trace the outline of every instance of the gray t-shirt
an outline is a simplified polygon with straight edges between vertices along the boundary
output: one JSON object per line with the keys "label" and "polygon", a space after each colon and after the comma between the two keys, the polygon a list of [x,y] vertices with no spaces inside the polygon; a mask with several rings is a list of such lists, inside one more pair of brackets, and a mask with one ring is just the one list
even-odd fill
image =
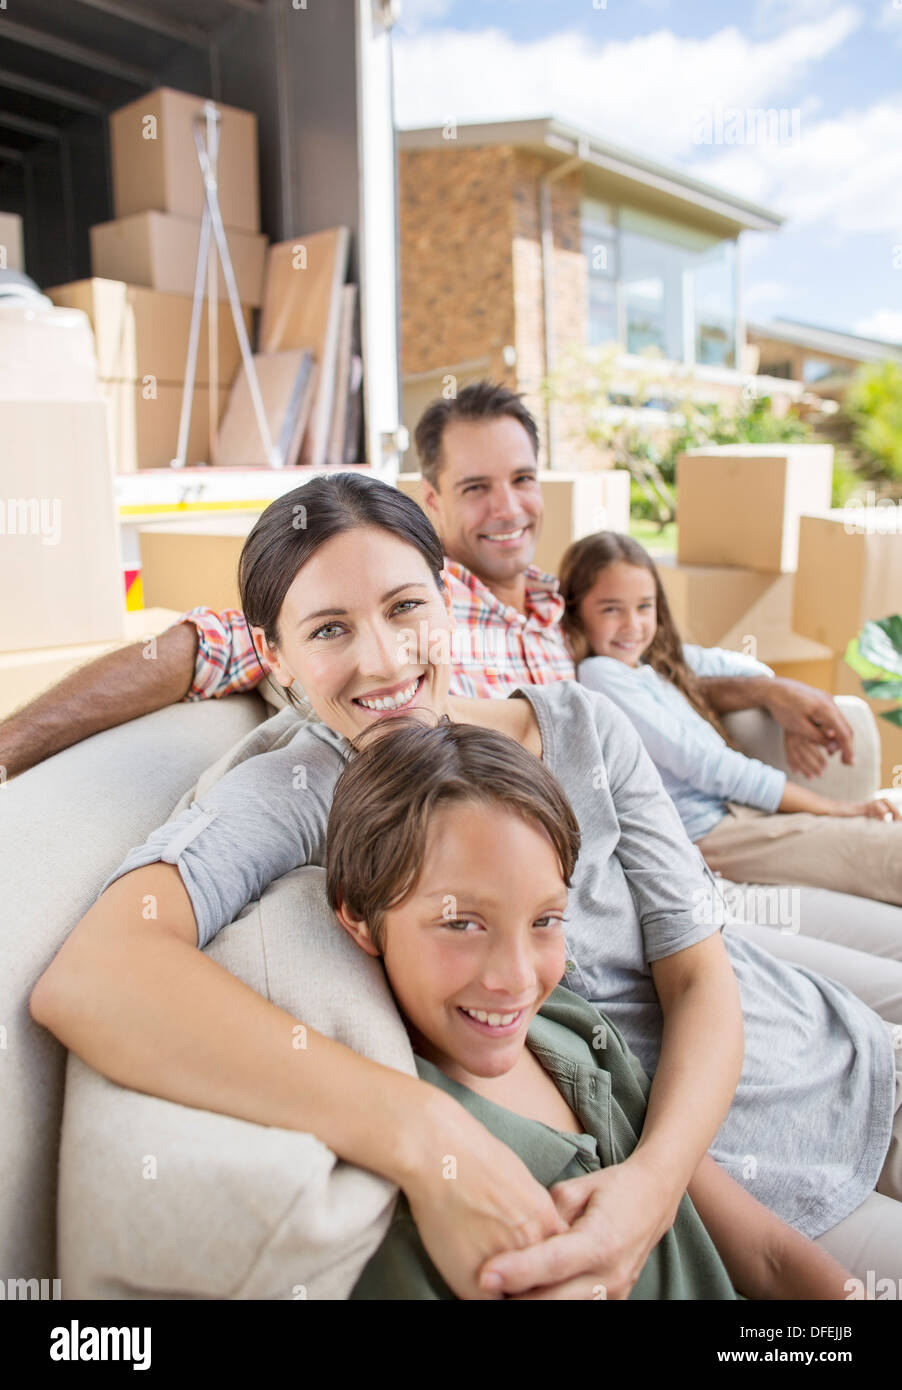
{"label": "gray t-shirt", "polygon": [[[580,825],[583,839],[568,902],[566,985],[599,1006],[616,1024],[649,1075],[655,1071],[660,1048],[662,1019],[649,964],[708,938],[724,923],[723,905],[712,875],[689,838],[631,721],[607,697],[567,680],[543,686],[523,686],[509,698],[528,698],[542,730],[543,759],[565,789]],[[855,1210],[875,1186],[889,1145],[894,1107],[894,1056],[889,1032],[882,1020],[844,987],[732,935],[726,928],[725,943],[739,983],[745,1028],[745,1060],[734,1102],[710,1149],[713,1156],[757,1198],[806,1235],[816,1238]],[[288,744],[235,766],[203,798],[150,836],[109,879],[159,860],[177,865],[194,907],[201,948],[281,875],[301,865],[325,863],[325,830],[333,789],[349,747],[344,739],[321,724],[302,725]]]}

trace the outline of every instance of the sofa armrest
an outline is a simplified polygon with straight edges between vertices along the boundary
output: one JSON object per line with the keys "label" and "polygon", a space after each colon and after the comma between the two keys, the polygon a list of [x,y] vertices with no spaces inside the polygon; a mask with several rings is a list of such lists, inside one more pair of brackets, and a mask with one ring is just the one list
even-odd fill
{"label": "sofa armrest", "polygon": [[835,701],[853,730],[854,765],[843,764],[839,753],[829,754],[826,768],[819,777],[810,779],[789,771],[786,760],[782,727],[766,710],[756,709],[738,711],[724,717],[723,723],[734,743],[745,754],[787,772],[788,779],[828,797],[852,801],[866,801],[876,796],[880,779],[880,740],[876,720],[872,710],[866,701],[856,696],[837,696]]}

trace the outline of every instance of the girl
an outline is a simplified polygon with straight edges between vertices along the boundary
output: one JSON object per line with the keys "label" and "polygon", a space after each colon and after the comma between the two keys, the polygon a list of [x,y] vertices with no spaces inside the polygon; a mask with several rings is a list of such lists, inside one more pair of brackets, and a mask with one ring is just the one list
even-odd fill
{"label": "girl", "polygon": [[[508,700],[449,698],[447,657],[453,621],[439,538],[416,502],[370,476],[339,473],[316,478],[267,507],[245,543],[239,573],[242,603],[261,655],[284,687],[300,685],[320,722],[303,724],[289,743],[234,767],[203,797],[133,850],[34,987],[32,1015],[89,1064],[118,1083],[185,1104],[313,1133],[341,1157],[384,1175],[404,1190],[425,1246],[449,1286],[459,1297],[496,1296],[564,1283],[571,1297],[591,1298],[598,1283],[618,1298],[673,1221],[679,1201],[706,1150],[740,1179],[755,1155],[755,1196],[811,1238],[853,1222],[854,1260],[840,1244],[829,1251],[855,1271],[856,1259],[892,1278],[902,1273],[902,1175],[890,1151],[895,1113],[893,1045],[886,1023],[845,989],[721,932],[719,919],[700,909],[714,887],[632,725],[611,702],[570,681],[520,688]],[[308,1027],[303,1071],[285,1041],[297,1021],[253,992],[198,950],[281,875],[303,863],[323,864],[332,793],[349,743],[374,723],[401,711],[497,729],[540,757],[563,785],[582,831],[583,851],[572,882],[563,980],[578,993],[603,1005],[653,1079],[641,1145],[623,1162],[590,1176],[585,1204],[572,1227],[517,1157],[449,1098],[422,1081],[377,1065]],[[448,1184],[434,1156],[466,1150],[457,1181]],[[856,1232],[862,1210],[870,1234]]]}
{"label": "girl", "polygon": [[589,688],[604,693],[625,711],[641,735],[689,835],[713,870],[736,882],[812,885],[902,906],[902,817],[891,801],[882,798],[863,803],[840,802],[789,782],[785,773],[746,756],[732,746],[721,723],[705,697],[698,676],[773,674],[769,668],[741,654],[681,643],[655,566],[645,550],[628,536],[603,531],[571,544],[562,560],[560,584],[566,607],[564,626],[578,666],[578,680]]}

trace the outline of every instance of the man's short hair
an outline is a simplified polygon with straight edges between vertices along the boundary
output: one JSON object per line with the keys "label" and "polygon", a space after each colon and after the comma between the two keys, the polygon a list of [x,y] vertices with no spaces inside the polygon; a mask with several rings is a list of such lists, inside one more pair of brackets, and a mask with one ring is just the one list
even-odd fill
{"label": "man's short hair", "polygon": [[483,380],[462,388],[453,398],[435,400],[427,407],[416,426],[415,440],[422,476],[435,488],[442,463],[442,444],[445,431],[449,425],[456,421],[476,422],[493,420],[507,416],[518,421],[529,436],[534,455],[538,456],[539,437],[536,421],[520,396],[502,384]]}

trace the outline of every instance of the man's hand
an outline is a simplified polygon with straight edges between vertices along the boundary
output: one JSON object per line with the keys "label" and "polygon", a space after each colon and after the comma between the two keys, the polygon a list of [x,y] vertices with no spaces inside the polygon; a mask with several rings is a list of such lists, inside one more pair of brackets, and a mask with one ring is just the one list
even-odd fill
{"label": "man's hand", "polygon": [[[790,735],[798,735],[830,753],[840,750],[843,764],[854,764],[853,731],[830,695],[800,682],[783,678],[772,678],[766,684],[766,707],[770,713]],[[791,754],[787,747],[787,757],[794,770],[809,774],[801,763],[797,766],[791,761],[791,756],[801,758],[806,765],[811,763],[810,754],[802,753],[797,740]]]}
{"label": "man's hand", "polygon": [[559,1213],[571,1229],[528,1248],[494,1256],[483,1265],[479,1281],[484,1286],[488,1274],[501,1275],[501,1290],[513,1297],[528,1300],[623,1300],[628,1298],[652,1249],[672,1225],[678,1204],[664,1191],[659,1175],[646,1166],[638,1153],[620,1164],[558,1184],[550,1192]]}

